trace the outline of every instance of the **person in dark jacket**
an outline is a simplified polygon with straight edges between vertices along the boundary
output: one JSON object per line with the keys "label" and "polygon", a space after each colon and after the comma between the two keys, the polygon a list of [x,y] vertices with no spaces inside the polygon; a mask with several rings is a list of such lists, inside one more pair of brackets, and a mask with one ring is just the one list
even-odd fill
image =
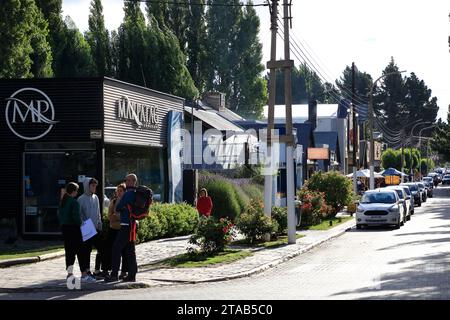
{"label": "person in dark jacket", "polygon": [[200,215],[202,215],[208,217],[211,215],[211,210],[212,212],[213,205],[211,197],[209,197],[206,189],[202,188],[200,191],[199,199],[198,197],[196,207]]}
{"label": "person in dark jacket", "polygon": [[134,241],[130,239],[131,229],[130,213],[127,206],[133,204],[135,201],[135,194],[137,183],[137,176],[134,174],[130,174],[126,176],[125,180],[127,191],[117,204],[115,209],[117,213],[120,213],[120,229],[118,235],[117,235],[113,245],[112,256],[112,268],[111,275],[105,279],[105,282],[114,282],[119,280],[118,275],[122,250],[125,250],[128,268],[128,276],[123,279],[124,282],[136,282],[137,264],[135,250],[135,245]]}
{"label": "person in dark jacket", "polygon": [[77,255],[82,275],[82,281],[87,282],[95,282],[95,279],[89,276],[84,268],[85,264],[82,248],[83,241],[80,227],[82,223],[80,215],[80,208],[79,203],[74,199],[77,195],[79,187],[75,182],[69,182],[66,187],[66,191],[62,198],[58,212],[58,216],[62,231],[64,242],[66,269],[68,273],[67,277],[73,276],[73,266],[75,262],[75,258]]}

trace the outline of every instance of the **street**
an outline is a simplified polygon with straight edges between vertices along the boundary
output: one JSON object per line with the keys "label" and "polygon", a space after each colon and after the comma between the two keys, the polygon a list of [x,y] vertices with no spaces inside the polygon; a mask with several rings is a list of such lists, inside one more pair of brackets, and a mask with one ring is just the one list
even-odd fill
{"label": "street", "polygon": [[449,272],[446,267],[450,261],[450,222],[450,187],[439,186],[434,192],[434,198],[430,198],[420,207],[416,207],[411,220],[398,231],[391,228],[353,229],[342,236],[328,242],[277,267],[251,277],[228,281],[194,285],[175,285],[133,290],[117,290],[97,292],[50,292],[11,294],[1,293],[0,299],[133,299],[172,299],[176,300],[203,299],[239,300],[256,299],[425,299],[450,299]]}

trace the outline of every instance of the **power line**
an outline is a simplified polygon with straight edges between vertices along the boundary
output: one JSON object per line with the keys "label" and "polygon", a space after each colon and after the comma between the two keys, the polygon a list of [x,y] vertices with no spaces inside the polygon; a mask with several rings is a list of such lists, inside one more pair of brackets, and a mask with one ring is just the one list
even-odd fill
{"label": "power line", "polygon": [[215,3],[205,3],[183,2],[170,1],[150,0],[126,0],[123,2],[135,2],[150,3],[161,4],[176,5],[191,6],[195,6],[226,7],[264,7],[269,6],[269,3],[251,4],[235,3],[237,4]]}
{"label": "power line", "polygon": [[[323,79],[327,82],[329,82],[333,84],[334,81],[330,75],[321,66],[308,51],[302,43],[300,41],[300,45],[294,40],[296,39],[290,39],[297,47],[309,61],[311,65],[315,65],[314,64],[308,57],[308,56],[314,61],[317,66],[317,68],[321,69],[322,71],[327,77],[326,77],[320,72],[316,69],[318,73],[320,73]],[[363,97],[357,94],[356,93],[355,101],[361,104],[367,104],[366,97]],[[338,88],[345,93],[348,98],[353,94],[353,93],[348,90],[347,88],[339,86]],[[278,19],[279,23],[281,23],[280,19]],[[303,50],[299,47],[302,46]],[[292,33],[294,36],[296,35]]]}

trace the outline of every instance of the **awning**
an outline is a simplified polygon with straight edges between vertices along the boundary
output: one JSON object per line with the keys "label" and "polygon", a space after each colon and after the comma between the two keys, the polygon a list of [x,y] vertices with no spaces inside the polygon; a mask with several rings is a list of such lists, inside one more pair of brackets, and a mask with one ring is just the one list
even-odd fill
{"label": "awning", "polygon": [[[213,112],[194,109],[194,117],[199,119],[199,120],[203,121],[212,127],[220,131],[225,131],[244,132],[244,130],[234,124],[230,121]],[[185,111],[192,114],[192,108],[185,107]]]}

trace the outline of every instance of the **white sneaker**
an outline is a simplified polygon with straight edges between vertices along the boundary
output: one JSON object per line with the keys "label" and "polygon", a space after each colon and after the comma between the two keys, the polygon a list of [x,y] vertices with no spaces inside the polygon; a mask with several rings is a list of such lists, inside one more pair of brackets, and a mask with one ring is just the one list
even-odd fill
{"label": "white sneaker", "polygon": [[86,275],[82,277],[81,276],[81,281],[84,282],[88,283],[92,283],[96,282],[96,279],[90,276],[90,275]]}

